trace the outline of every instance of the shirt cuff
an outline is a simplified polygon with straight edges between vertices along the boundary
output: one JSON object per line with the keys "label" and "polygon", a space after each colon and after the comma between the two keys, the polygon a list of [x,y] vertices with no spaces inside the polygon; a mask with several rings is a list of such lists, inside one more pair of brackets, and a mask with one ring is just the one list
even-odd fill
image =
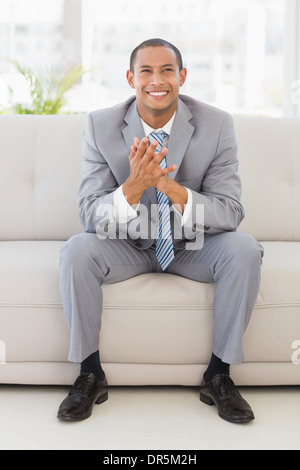
{"label": "shirt cuff", "polygon": [[113,196],[113,203],[115,211],[116,217],[117,222],[120,224],[127,223],[134,218],[137,217],[137,212],[139,205],[140,204],[136,204],[133,209],[133,207],[128,203],[126,198],[124,195],[123,190],[121,185],[114,193]]}
{"label": "shirt cuff", "polygon": [[187,202],[185,205],[183,215],[181,211],[177,210],[179,209],[174,205],[173,206],[174,210],[180,217],[181,215],[181,226],[183,227],[188,220],[191,213],[192,207],[192,202],[193,198],[192,193],[188,188],[184,188],[187,190],[188,196]]}

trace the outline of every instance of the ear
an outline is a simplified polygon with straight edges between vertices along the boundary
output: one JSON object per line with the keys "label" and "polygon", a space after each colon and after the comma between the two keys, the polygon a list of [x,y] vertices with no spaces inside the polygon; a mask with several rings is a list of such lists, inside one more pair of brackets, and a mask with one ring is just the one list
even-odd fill
{"label": "ear", "polygon": [[187,70],[186,68],[182,68],[180,71],[180,87],[185,83],[187,74]]}
{"label": "ear", "polygon": [[127,70],[126,77],[128,82],[130,86],[130,87],[134,89],[135,88],[134,83],[134,76],[132,71],[131,70]]}

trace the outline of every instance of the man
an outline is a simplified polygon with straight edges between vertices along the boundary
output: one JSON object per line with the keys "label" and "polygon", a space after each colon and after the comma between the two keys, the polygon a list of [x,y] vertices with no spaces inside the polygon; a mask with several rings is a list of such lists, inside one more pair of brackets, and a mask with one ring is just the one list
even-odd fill
{"label": "man", "polygon": [[[175,46],[161,39],[152,39],[142,43],[132,53],[126,79],[136,95],[119,105],[92,113],[88,116],[84,134],[82,165],[82,180],[78,192],[78,201],[81,219],[86,233],[73,236],[63,247],[61,253],[61,292],[64,309],[71,332],[69,361],[81,363],[80,374],[58,411],[58,418],[65,420],[81,420],[90,416],[95,403],[100,404],[108,398],[108,386],[100,359],[99,346],[102,300],[102,284],[116,282],[147,272],[165,272],[183,276],[201,282],[216,282],[212,356],[200,387],[200,398],[203,403],[216,406],[220,417],[233,423],[245,423],[255,418],[251,407],[242,397],[230,377],[230,364],[239,364],[243,361],[242,338],[256,300],[260,281],[260,270],[263,253],[261,245],[249,235],[235,231],[245,215],[240,201],[241,187],[238,171],[237,148],[230,114],[178,93],[186,78],[187,72],[182,63],[181,54]],[[142,207],[147,209],[143,224],[149,226],[151,230],[142,236],[136,237],[136,219]],[[185,235],[185,229],[193,227],[195,239],[204,230],[204,242],[190,246],[194,239]],[[172,204],[180,233],[174,236],[175,224],[169,225],[169,208]],[[198,206],[204,206],[204,221],[197,220]],[[156,237],[152,229],[154,222],[159,227]],[[151,213],[151,207],[158,205],[158,212]]]}

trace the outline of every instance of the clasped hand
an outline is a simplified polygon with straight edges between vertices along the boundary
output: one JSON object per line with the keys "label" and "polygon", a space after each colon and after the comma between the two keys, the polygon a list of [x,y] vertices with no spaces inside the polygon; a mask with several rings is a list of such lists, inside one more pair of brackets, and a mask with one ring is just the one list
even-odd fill
{"label": "clasped hand", "polygon": [[130,173],[129,178],[131,186],[135,188],[138,193],[142,193],[148,188],[153,186],[163,193],[167,193],[168,183],[167,175],[176,169],[176,165],[172,165],[164,169],[160,168],[159,164],[166,155],[169,150],[165,147],[156,154],[155,150],[158,144],[155,140],[149,146],[147,136],[140,142],[135,136],[134,143],[131,147],[131,151],[129,156],[130,168]]}
{"label": "clasped hand", "polygon": [[167,176],[174,171],[178,166],[172,165],[164,169],[160,168],[159,163],[167,153],[167,148],[164,147],[160,152],[156,154],[155,150],[158,144],[155,141],[148,145],[148,139],[144,138],[141,142],[135,136],[129,157],[130,167],[130,173],[128,178],[123,184],[123,193],[126,198],[128,203],[133,206],[139,202],[145,190],[150,187],[154,187],[168,196],[170,200],[183,214],[188,198],[188,193],[186,188]]}

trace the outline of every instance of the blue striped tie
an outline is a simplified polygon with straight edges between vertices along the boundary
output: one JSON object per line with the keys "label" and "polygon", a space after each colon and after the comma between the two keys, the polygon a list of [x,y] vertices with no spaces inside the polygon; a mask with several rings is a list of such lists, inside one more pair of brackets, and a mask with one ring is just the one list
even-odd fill
{"label": "blue striped tie", "polygon": [[[169,199],[165,194],[156,189],[156,193],[158,202],[158,212],[159,222],[156,237],[156,256],[163,270],[167,268],[174,258],[174,252],[172,238],[171,224],[170,220]],[[148,137],[151,143],[155,139],[158,143],[155,152],[158,153],[163,149],[163,140],[166,135],[162,130],[161,132],[157,133],[152,132]],[[160,163],[160,167],[164,170],[167,166],[165,156]]]}

